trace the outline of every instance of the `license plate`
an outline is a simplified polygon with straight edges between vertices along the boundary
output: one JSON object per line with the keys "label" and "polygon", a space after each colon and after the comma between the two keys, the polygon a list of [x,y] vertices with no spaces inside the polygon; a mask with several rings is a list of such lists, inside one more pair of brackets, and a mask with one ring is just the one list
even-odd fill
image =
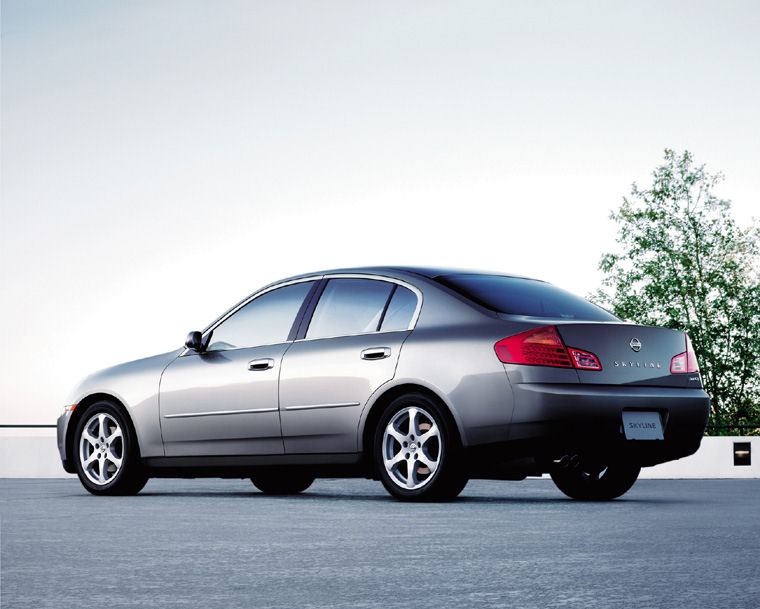
{"label": "license plate", "polygon": [[656,412],[630,411],[622,411],[622,418],[625,436],[627,440],[662,440],[664,439],[660,414]]}

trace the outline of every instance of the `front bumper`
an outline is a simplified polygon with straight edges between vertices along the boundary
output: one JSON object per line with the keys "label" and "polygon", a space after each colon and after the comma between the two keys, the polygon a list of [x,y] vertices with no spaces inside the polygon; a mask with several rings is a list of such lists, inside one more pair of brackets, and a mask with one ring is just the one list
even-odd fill
{"label": "front bumper", "polygon": [[68,430],[72,412],[66,412],[57,419],[57,440],[58,448],[64,470],[69,473],[76,473],[76,470],[73,461],[67,453],[66,439],[68,434]]}
{"label": "front bumper", "polygon": [[[645,467],[693,454],[699,447],[709,416],[709,396],[701,389],[656,387],[534,383],[514,384],[515,410],[509,434],[509,443],[517,452],[548,459],[571,451],[607,454],[633,459]],[[625,440],[622,424],[622,410],[658,411],[663,424],[664,440]]]}

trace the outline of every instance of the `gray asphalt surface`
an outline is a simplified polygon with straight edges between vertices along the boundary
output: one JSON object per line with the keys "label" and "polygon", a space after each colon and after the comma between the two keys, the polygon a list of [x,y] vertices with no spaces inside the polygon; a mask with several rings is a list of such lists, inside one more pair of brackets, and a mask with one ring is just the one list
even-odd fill
{"label": "gray asphalt surface", "polygon": [[639,481],[623,499],[610,503],[580,503],[565,499],[547,479],[516,482],[472,481],[456,502],[435,504],[401,504],[390,499],[379,484],[363,480],[319,480],[303,495],[289,498],[265,497],[242,480],[152,480],[140,496],[124,498],[92,497],[74,480],[4,480],[0,480],[1,606],[5,608],[132,607],[170,608],[213,607],[341,608],[394,607],[567,607],[756,608],[760,606],[760,481]]}

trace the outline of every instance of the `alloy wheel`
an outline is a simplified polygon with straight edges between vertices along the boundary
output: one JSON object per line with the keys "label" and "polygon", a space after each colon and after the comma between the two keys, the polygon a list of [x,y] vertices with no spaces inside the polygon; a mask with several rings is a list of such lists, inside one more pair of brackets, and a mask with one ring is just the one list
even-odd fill
{"label": "alloy wheel", "polygon": [[83,472],[92,483],[99,486],[107,485],[114,480],[121,470],[124,461],[125,453],[124,437],[121,427],[115,418],[107,413],[101,412],[93,415],[87,422],[82,429],[79,446],[79,457]]}
{"label": "alloy wheel", "polygon": [[440,431],[431,414],[417,406],[410,406],[398,411],[389,421],[384,431],[382,445],[382,456],[386,471],[393,483],[403,490],[416,490],[428,484],[433,478],[439,467],[443,454],[443,446]]}

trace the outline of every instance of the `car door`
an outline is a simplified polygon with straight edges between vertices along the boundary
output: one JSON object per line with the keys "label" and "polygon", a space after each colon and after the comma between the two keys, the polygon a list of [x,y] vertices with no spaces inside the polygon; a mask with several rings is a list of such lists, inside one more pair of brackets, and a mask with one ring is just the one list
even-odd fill
{"label": "car door", "polygon": [[328,278],[310,317],[308,313],[298,338],[284,356],[280,376],[280,412],[286,453],[337,453],[358,451],[357,434],[361,412],[370,396],[382,385],[393,378],[402,345],[409,333],[421,305],[421,297],[415,288],[405,287],[391,281],[358,277]]}
{"label": "car door", "polygon": [[159,401],[161,428],[166,456],[280,454],[284,452],[278,406],[278,380],[283,356],[292,344],[298,324],[317,281],[298,282],[263,292],[238,308],[205,333],[203,342],[209,346],[201,353],[190,351],[180,356],[166,368],[161,379]]}

